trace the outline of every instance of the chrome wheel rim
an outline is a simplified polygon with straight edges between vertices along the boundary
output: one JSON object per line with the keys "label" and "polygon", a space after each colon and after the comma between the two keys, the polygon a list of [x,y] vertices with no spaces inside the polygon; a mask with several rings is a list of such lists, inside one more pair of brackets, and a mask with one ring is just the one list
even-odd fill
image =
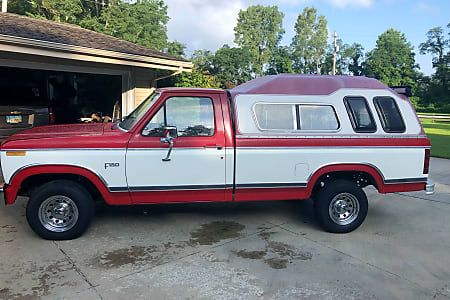
{"label": "chrome wheel rim", "polygon": [[358,216],[360,208],[359,207],[359,202],[356,196],[350,193],[338,193],[331,201],[329,207],[329,215],[333,222],[339,225],[347,225],[355,221]]}
{"label": "chrome wheel rim", "polygon": [[47,229],[53,232],[63,232],[68,230],[72,228],[76,223],[78,219],[79,215],[78,209],[74,201],[66,196],[60,195],[56,195],[48,198],[42,202],[39,208],[39,219],[41,224]]}

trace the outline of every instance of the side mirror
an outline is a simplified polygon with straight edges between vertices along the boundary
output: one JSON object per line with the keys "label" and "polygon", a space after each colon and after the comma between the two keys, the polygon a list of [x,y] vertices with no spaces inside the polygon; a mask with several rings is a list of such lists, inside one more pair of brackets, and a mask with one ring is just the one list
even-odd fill
{"label": "side mirror", "polygon": [[174,126],[165,126],[164,129],[164,137],[175,139],[179,138],[178,137],[178,132],[176,127]]}

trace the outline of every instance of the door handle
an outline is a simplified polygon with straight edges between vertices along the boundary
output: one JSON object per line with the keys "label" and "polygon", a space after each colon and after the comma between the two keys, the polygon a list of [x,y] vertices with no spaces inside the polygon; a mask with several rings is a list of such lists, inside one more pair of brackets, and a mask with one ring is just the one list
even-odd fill
{"label": "door handle", "polygon": [[223,147],[220,145],[204,145],[203,148],[208,149],[212,148],[213,149],[221,150]]}

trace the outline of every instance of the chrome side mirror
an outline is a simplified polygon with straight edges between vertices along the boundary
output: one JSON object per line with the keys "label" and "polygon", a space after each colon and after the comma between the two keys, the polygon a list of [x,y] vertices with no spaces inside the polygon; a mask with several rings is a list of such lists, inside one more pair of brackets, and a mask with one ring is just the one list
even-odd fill
{"label": "chrome side mirror", "polygon": [[166,161],[166,162],[171,160],[170,157],[173,147],[173,140],[177,138],[178,138],[178,134],[177,129],[175,126],[165,126],[164,129],[164,137],[159,140],[163,143],[168,143],[169,145],[169,149],[167,154],[165,158],[162,159],[162,161]]}

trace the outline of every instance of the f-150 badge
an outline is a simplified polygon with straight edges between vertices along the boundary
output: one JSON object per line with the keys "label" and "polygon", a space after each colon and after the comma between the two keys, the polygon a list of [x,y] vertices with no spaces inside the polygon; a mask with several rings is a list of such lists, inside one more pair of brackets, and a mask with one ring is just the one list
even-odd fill
{"label": "f-150 badge", "polygon": [[104,164],[105,169],[113,167],[119,167],[119,163],[117,162],[111,163],[113,162],[108,162]]}

